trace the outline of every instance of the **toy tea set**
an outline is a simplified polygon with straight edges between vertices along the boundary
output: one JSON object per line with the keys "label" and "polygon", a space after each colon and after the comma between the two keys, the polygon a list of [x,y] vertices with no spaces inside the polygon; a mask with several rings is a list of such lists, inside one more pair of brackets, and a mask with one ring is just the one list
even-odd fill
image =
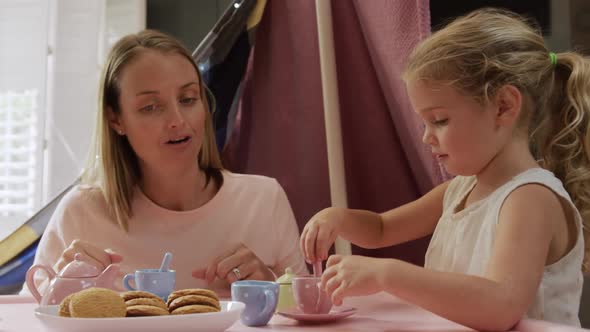
{"label": "toy tea set", "polygon": [[275,312],[280,315],[289,318],[308,323],[325,323],[335,321],[349,316],[355,313],[357,309],[344,307],[333,308],[333,304],[327,294],[319,288],[322,271],[321,261],[313,265],[314,274],[305,276],[295,276],[290,268],[286,269],[285,273],[274,282],[262,281],[251,281],[245,280],[234,282],[231,286],[232,300],[246,303],[246,308],[241,316],[242,324],[249,326],[259,326],[266,325]]}
{"label": "toy tea set", "polygon": [[[319,283],[321,279],[321,262],[314,264],[314,274],[306,276],[295,276],[290,268],[286,269],[285,274],[274,282],[268,281],[240,280],[232,283],[231,288],[232,301],[246,304],[240,316],[243,324],[249,326],[261,326],[266,325],[275,313],[285,317],[304,322],[313,322],[317,323],[335,321],[354,314],[357,309],[340,307],[332,309],[332,302],[324,291],[319,289]],[[118,280],[120,269],[119,264],[111,264],[102,271],[93,264],[84,260],[83,255],[76,254],[73,261],[66,265],[59,273],[44,265],[33,265],[26,274],[26,283],[30,291],[41,307],[58,305],[69,295],[93,287],[97,287],[115,290],[115,285]],[[176,271],[168,269],[172,258],[171,253],[166,253],[159,269],[148,269],[138,270],[134,273],[125,275],[123,279],[123,285],[129,290],[136,290],[147,291],[160,297],[165,300],[175,289]],[[41,269],[48,275],[48,284],[42,296],[34,282],[34,274]],[[131,286],[131,281],[135,282],[135,287]]]}
{"label": "toy tea set", "polygon": [[[66,265],[58,274],[51,267],[40,264],[31,266],[26,274],[26,284],[32,295],[41,306],[50,305],[58,305],[67,295],[92,287],[97,287],[113,289],[116,280],[120,270],[118,264],[111,264],[102,271],[93,264],[84,261],[81,254],[76,253],[73,261]],[[46,288],[42,296],[34,282],[34,275],[39,270],[44,270],[48,277],[49,284]]]}
{"label": "toy tea set", "polygon": [[[76,253],[73,261],[68,264],[58,273],[48,266],[40,264],[32,266],[26,273],[26,284],[33,296],[40,305],[58,305],[67,295],[92,287],[97,287],[116,290],[115,284],[119,275],[120,268],[118,264],[110,264],[102,271],[95,265],[84,260],[82,254]],[[169,266],[172,258],[172,253],[165,253],[160,269],[148,269],[138,270],[133,274],[126,275],[123,280],[125,287],[129,290],[137,290],[129,284],[129,280],[135,280],[137,288],[157,295],[162,298],[166,298],[174,289],[176,279],[174,270],[170,270]],[[42,296],[34,282],[34,275],[39,270],[44,270],[48,277],[49,284]]]}

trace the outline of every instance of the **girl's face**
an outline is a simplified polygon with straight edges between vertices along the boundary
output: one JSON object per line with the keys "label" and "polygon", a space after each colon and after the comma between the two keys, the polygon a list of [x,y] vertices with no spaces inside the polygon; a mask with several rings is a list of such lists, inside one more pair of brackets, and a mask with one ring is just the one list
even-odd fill
{"label": "girl's face", "polygon": [[502,140],[499,136],[495,118],[496,113],[493,106],[482,106],[473,98],[460,94],[455,88],[441,84],[434,84],[421,81],[408,83],[408,93],[414,109],[423,120],[425,127],[423,142],[431,147],[432,153],[444,166],[449,173],[456,175],[472,175],[480,173],[490,162],[502,147]]}
{"label": "girl's face", "polygon": [[140,166],[144,171],[156,169],[170,171],[190,168],[195,166],[203,141],[206,110],[200,95],[200,82],[196,70],[188,60],[179,54],[172,53],[166,54],[148,49],[123,68],[119,81],[120,93],[119,104],[122,111],[118,114],[111,113],[111,126],[120,134],[126,135],[138,158]]}

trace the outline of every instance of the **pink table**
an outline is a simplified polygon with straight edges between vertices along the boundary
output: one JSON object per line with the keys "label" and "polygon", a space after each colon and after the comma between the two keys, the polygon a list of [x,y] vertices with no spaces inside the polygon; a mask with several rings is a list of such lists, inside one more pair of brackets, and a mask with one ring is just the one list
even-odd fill
{"label": "pink table", "polygon": [[[273,317],[268,326],[256,328],[247,327],[238,322],[228,329],[227,332],[248,331],[344,331],[350,332],[357,331],[383,331],[416,332],[422,331],[435,332],[460,332],[473,330],[444,319],[420,308],[404,302],[385,293],[381,293],[366,297],[348,298],[344,305],[358,308],[357,313],[343,320],[323,325],[305,325],[293,320],[277,315]],[[34,315],[33,311],[36,306],[32,299],[18,296],[0,296],[0,332],[27,331],[43,331],[43,327]],[[516,326],[514,331],[527,332],[561,332],[590,331],[590,330],[579,329],[533,320],[524,320]]]}

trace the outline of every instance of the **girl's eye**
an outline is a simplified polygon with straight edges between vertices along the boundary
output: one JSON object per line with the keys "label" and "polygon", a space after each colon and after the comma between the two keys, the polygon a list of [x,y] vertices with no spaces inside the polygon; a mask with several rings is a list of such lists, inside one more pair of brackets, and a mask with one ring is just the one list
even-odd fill
{"label": "girl's eye", "polygon": [[443,126],[447,124],[448,122],[448,117],[447,119],[443,119],[437,120],[432,121],[432,124],[436,126]]}
{"label": "girl's eye", "polygon": [[180,103],[184,105],[190,105],[194,104],[197,100],[197,98],[182,98],[181,100],[180,98]]}

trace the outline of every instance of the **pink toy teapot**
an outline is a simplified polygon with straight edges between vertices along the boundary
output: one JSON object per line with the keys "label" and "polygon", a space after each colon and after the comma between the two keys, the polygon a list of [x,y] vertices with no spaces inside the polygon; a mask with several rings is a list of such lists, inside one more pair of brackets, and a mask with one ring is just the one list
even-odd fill
{"label": "pink toy teapot", "polygon": [[[100,287],[104,288],[115,289],[115,283],[120,269],[118,264],[110,264],[107,268],[102,271],[96,266],[83,260],[81,253],[76,253],[74,260],[65,266],[58,275],[53,269],[45,265],[40,264],[32,266],[26,273],[26,284],[31,293],[40,305],[51,305],[60,304],[63,299],[70,294],[91,287]],[[34,275],[38,269],[44,270],[49,277],[49,285],[46,289],[42,297],[34,282]]]}

